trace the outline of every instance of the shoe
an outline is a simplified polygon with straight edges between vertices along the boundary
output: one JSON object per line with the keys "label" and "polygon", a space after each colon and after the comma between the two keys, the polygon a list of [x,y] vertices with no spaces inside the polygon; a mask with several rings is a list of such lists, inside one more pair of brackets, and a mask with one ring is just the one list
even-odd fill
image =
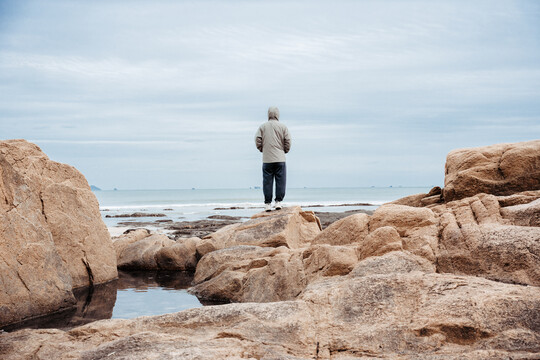
{"label": "shoe", "polygon": [[266,212],[270,212],[272,210],[271,205],[272,204],[265,204],[265,210]]}
{"label": "shoe", "polygon": [[277,201],[275,204],[275,209],[277,210],[281,210],[282,208],[281,202]]}

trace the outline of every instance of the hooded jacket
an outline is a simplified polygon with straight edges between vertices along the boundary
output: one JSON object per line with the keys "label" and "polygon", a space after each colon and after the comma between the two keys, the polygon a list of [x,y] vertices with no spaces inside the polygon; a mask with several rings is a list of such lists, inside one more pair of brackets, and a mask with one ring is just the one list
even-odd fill
{"label": "hooded jacket", "polygon": [[291,144],[291,138],[288,128],[283,124],[279,122],[279,109],[276,107],[270,107],[268,110],[268,121],[261,125],[257,131],[255,137],[256,148],[263,153],[263,163],[286,162],[285,154],[289,152]]}

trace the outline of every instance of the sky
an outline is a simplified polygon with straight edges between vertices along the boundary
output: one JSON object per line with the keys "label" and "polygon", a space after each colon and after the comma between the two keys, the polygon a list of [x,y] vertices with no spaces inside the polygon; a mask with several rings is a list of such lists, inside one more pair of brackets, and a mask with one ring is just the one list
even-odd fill
{"label": "sky", "polygon": [[443,186],[445,157],[452,149],[540,139],[540,2],[535,0],[421,1],[225,1],[105,0],[83,1],[0,1],[0,139],[23,138],[38,144],[52,160],[74,165],[93,184],[104,189],[245,188],[262,184],[261,155],[255,148],[254,135],[259,125],[267,120],[267,107],[277,105],[292,136],[292,146],[287,158],[288,187]]}

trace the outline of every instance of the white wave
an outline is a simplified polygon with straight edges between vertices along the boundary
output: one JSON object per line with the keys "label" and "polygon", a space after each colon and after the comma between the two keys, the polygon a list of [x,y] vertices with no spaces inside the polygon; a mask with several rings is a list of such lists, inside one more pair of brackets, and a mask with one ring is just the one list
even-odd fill
{"label": "white wave", "polygon": [[[263,204],[259,202],[255,203],[251,202],[241,202],[239,203],[199,203],[177,204],[145,204],[123,205],[112,205],[114,206],[101,205],[99,210],[133,210],[154,209],[167,209],[180,210],[188,208],[200,208],[201,210],[206,209],[239,207],[244,208],[259,208],[263,206]],[[377,206],[382,205],[388,201],[351,201],[347,202],[341,201],[304,201],[296,202],[292,201],[290,202],[283,202],[283,206],[319,207],[342,206],[358,206],[360,205],[353,205],[359,203]]]}

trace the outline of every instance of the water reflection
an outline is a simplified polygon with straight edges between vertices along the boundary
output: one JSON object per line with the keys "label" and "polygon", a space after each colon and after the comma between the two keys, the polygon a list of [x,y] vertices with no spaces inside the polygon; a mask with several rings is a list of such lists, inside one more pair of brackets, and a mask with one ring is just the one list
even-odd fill
{"label": "water reflection", "polygon": [[128,271],[118,270],[119,276],[117,287],[118,290],[132,289],[136,291],[147,291],[148,289],[161,288],[164,290],[181,290],[189,288],[193,280],[193,273],[186,272],[164,271]]}
{"label": "water reflection", "polygon": [[180,311],[185,309],[217,304],[213,302],[202,303],[193,295],[187,293],[186,289],[190,287],[193,279],[193,273],[167,271],[120,271],[118,280],[96,286],[92,289],[88,288],[77,289],[73,292],[78,302],[75,307],[50,315],[7,326],[2,330],[9,331],[25,328],[54,328],[67,329],[98,320],[114,318],[132,318],[145,315],[156,315]]}
{"label": "water reflection", "polygon": [[127,319],[141,316],[165,314],[202,306],[201,302],[193,295],[187,293],[186,289],[190,287],[193,279],[193,273],[167,271],[119,271],[119,276],[117,298],[117,304],[114,308],[112,318],[120,318]]}
{"label": "water reflection", "polygon": [[21,322],[16,324],[5,326],[3,330],[8,331],[12,331],[24,328],[55,328],[66,329],[81,325],[98,320],[111,318],[116,301],[117,289],[117,281],[115,280],[104,284],[96,285],[93,289],[89,288],[83,288],[74,290],[74,294],[77,300],[76,306],[53,314]]}

